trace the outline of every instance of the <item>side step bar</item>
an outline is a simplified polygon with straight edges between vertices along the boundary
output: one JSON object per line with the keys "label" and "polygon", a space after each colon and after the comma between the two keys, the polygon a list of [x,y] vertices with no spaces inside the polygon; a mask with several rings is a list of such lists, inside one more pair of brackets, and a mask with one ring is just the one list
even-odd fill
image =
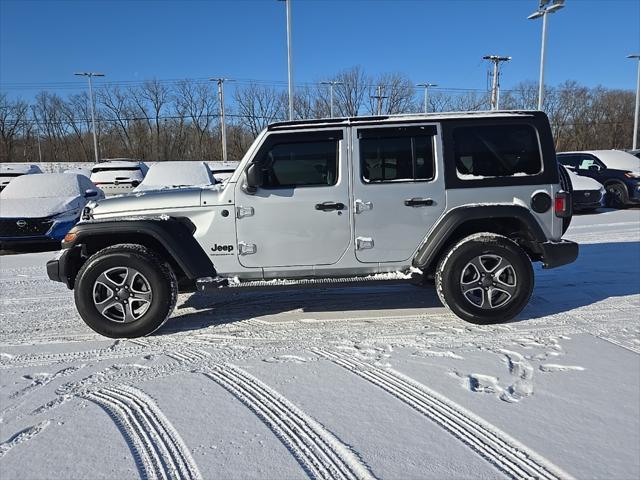
{"label": "side step bar", "polygon": [[225,278],[199,278],[196,283],[197,290],[208,293],[230,291],[281,290],[320,288],[320,289],[388,285],[410,284],[417,285],[422,281],[422,276],[418,274],[406,275],[393,273],[391,274],[382,274],[358,277],[302,279],[288,280],[270,280],[235,282]]}

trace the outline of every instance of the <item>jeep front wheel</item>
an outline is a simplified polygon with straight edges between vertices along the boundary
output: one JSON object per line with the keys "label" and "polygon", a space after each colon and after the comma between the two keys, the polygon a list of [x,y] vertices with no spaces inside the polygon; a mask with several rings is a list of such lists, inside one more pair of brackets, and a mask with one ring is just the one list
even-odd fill
{"label": "jeep front wheel", "polygon": [[160,327],[169,317],[174,308],[177,297],[177,284],[175,276],[169,265],[145,246],[131,244],[120,244],[101,250],[88,259],[79,272],[75,284],[75,303],[82,318],[89,327],[98,333],[111,338],[130,338],[148,335]]}
{"label": "jeep front wheel", "polygon": [[480,233],[464,238],[452,247],[440,262],[436,274],[436,289],[441,301],[454,313],[464,320],[479,324],[499,323],[511,320],[523,310],[530,298],[534,283],[533,271],[529,257],[516,243],[503,236],[490,233]]}

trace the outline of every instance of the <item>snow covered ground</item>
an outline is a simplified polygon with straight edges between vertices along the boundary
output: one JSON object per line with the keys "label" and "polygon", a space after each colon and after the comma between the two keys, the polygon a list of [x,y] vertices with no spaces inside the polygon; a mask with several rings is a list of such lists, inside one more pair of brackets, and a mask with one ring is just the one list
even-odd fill
{"label": "snow covered ground", "polygon": [[237,293],[225,296],[182,295],[173,318],[157,334],[143,339],[112,341],[93,334],[76,315],[71,291],[46,279],[44,265],[53,253],[37,253],[0,257],[0,470],[2,479],[73,478],[293,478],[580,478],[639,479],[640,470],[640,210],[626,210],[576,217],[566,237],[581,242],[581,254],[576,264],[549,271],[536,268],[537,284],[531,303],[515,323],[477,327],[461,321],[441,307],[433,290],[402,286],[334,291],[313,290],[284,293]]}

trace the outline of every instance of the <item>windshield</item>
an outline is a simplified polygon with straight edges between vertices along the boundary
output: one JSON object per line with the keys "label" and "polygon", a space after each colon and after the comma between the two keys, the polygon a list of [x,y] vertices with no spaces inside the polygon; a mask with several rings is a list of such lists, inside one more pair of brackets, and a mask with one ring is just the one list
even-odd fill
{"label": "windshield", "polygon": [[51,174],[23,175],[11,181],[8,185],[0,194],[2,199],[50,198],[61,198],[78,196],[80,192],[78,182],[77,175],[61,173],[62,174]]}
{"label": "windshield", "polygon": [[92,168],[91,172],[94,173],[109,171],[111,172],[120,171],[139,171],[141,167],[119,167],[113,166],[111,167],[96,167]]}

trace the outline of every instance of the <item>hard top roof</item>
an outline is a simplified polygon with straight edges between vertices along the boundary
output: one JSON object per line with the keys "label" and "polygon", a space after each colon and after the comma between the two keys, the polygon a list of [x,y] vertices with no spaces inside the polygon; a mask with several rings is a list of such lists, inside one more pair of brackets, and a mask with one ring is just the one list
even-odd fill
{"label": "hard top roof", "polygon": [[280,130],[310,128],[323,128],[340,127],[350,125],[395,123],[399,122],[432,121],[469,118],[487,118],[532,116],[540,112],[528,110],[500,110],[496,111],[445,112],[388,115],[380,116],[360,116],[317,119],[308,119],[278,122],[270,124],[267,128],[269,130]]}

